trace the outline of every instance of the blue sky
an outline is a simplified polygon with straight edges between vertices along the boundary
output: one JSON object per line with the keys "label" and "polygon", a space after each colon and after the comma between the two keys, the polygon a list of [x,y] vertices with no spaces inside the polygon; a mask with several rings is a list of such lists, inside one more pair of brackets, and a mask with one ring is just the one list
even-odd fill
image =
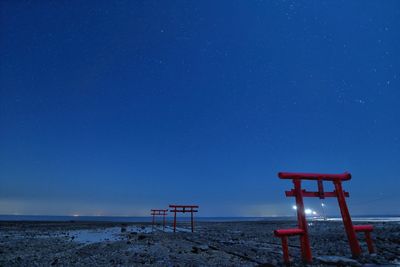
{"label": "blue sky", "polygon": [[[147,215],[150,208],[163,208],[172,203],[198,204],[202,216],[260,216],[292,214],[293,199],[286,199],[283,192],[292,186],[289,181],[278,180],[278,171],[295,171],[337,173],[350,171],[354,178],[343,186],[350,192],[349,206],[353,214],[400,214],[398,188],[400,184],[400,50],[400,2],[376,1],[52,1],[1,1],[0,9],[0,214],[121,215]],[[335,199],[327,201],[327,213],[337,213]],[[319,202],[307,199],[307,205],[319,211]]]}

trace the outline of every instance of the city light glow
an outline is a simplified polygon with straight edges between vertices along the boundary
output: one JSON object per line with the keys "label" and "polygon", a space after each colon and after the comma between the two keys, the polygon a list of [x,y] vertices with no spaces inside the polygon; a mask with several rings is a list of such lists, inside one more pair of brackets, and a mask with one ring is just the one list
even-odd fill
{"label": "city light glow", "polygon": [[305,214],[307,215],[311,215],[313,211],[310,209],[305,209]]}

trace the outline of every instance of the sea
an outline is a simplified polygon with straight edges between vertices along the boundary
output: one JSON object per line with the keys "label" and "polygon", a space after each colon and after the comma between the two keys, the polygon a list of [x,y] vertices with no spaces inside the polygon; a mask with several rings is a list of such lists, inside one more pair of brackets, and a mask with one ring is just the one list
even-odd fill
{"label": "sea", "polygon": [[[46,221],[55,222],[72,221],[113,222],[151,222],[153,217],[147,216],[134,216],[130,217],[126,216],[65,216],[43,215],[0,215],[0,221]],[[230,222],[253,221],[296,221],[296,217],[292,216],[272,216],[270,217],[195,217],[195,221],[210,222]],[[400,222],[400,215],[373,215],[375,216],[368,215],[363,216],[356,216],[352,217],[352,221],[367,222]],[[334,216],[325,218],[317,217],[310,217],[309,220],[319,220],[338,221],[343,220],[339,217]],[[190,216],[180,216],[178,221],[190,221]],[[167,217],[167,221],[171,221],[172,217]]]}

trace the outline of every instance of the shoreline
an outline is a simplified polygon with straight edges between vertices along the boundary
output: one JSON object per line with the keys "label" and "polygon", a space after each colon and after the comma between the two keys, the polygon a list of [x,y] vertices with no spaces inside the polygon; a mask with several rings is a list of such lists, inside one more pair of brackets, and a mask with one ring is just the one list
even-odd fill
{"label": "shoreline", "polygon": [[[44,222],[42,221],[51,222],[67,222],[71,221],[82,222],[101,222],[140,223],[151,222],[152,218],[151,216],[76,216],[54,215],[0,215],[0,222]],[[256,217],[234,217],[230,216],[222,217],[195,216],[196,221],[205,222],[240,222],[263,221],[295,221],[297,220],[295,216],[278,216]],[[364,215],[360,216],[352,216],[352,222],[400,222],[400,215]],[[320,216],[308,217],[307,220],[312,221],[317,221],[321,220],[330,221],[340,221],[343,219],[339,216],[327,216],[326,219]],[[179,220],[184,221],[189,221],[190,217],[185,216],[180,216]],[[170,216],[166,216],[167,221],[171,221],[172,217]]]}

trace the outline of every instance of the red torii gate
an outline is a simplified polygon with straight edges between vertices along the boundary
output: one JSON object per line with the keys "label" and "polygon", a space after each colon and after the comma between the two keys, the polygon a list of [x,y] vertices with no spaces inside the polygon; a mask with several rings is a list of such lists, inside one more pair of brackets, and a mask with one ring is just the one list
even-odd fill
{"label": "red torii gate", "polygon": [[[287,238],[289,236],[299,235],[300,239],[302,256],[303,260],[309,263],[312,263],[312,257],[309,240],[306,218],[304,208],[303,197],[318,197],[323,200],[326,197],[336,197],[340,208],[341,214],[353,257],[358,257],[361,253],[361,249],[356,236],[356,232],[364,232],[366,237],[369,252],[373,254],[374,250],[370,233],[373,229],[373,225],[362,225],[354,226],[352,222],[350,214],[344,197],[349,197],[348,192],[343,191],[342,185],[342,181],[346,181],[351,179],[351,174],[346,172],[342,174],[329,174],[307,173],[298,173],[280,172],[278,175],[280,179],[291,179],[294,185],[294,189],[285,192],[287,197],[295,197],[297,210],[298,228],[290,229],[280,229],[274,231],[275,236],[280,237],[282,241],[283,257],[285,262],[288,263],[289,261]],[[300,189],[302,180],[310,180],[317,181],[318,187],[318,192],[312,192]],[[335,188],[334,192],[324,192],[323,181],[329,181],[333,183]]]}
{"label": "red torii gate", "polygon": [[168,210],[169,209],[151,209],[151,214],[153,218],[152,219],[152,228],[154,228],[155,222],[155,216],[163,216],[163,231],[165,228],[166,217]]}
{"label": "red torii gate", "polygon": [[171,208],[173,209],[169,211],[172,212],[174,212],[174,218],[173,229],[175,233],[176,231],[176,213],[179,212],[185,213],[186,212],[190,212],[191,214],[191,231],[194,232],[194,217],[193,213],[199,211],[195,209],[197,209],[200,207],[197,205],[169,205],[170,209]]}

